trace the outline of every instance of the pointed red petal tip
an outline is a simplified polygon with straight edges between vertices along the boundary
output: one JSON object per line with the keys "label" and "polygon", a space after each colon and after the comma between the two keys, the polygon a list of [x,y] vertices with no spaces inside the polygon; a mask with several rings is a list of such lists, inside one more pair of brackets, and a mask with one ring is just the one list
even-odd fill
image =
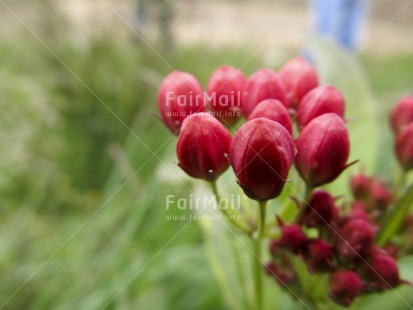
{"label": "pointed red petal tip", "polygon": [[203,91],[201,85],[194,76],[188,73],[179,71],[174,71],[164,78],[158,90],[158,107],[162,120],[172,133],[178,134],[183,121],[188,115],[199,112],[205,112],[206,108]]}
{"label": "pointed red petal tip", "polygon": [[301,207],[301,203],[299,199],[296,197],[291,195],[291,196],[288,197],[293,201],[293,203],[297,206],[295,207],[299,208]]}
{"label": "pointed red petal tip", "polygon": [[230,156],[230,162],[236,176],[239,184],[247,196],[258,201],[265,201],[279,196],[283,189],[294,159],[294,143],[292,137],[284,127],[278,123],[264,118],[258,118],[245,123],[234,136],[229,152]]}
{"label": "pointed red petal tip", "polygon": [[285,225],[283,221],[279,215],[274,216],[276,217],[276,220],[279,226],[282,227]]}
{"label": "pointed red petal tip", "polygon": [[180,167],[189,175],[193,177],[212,181],[219,177],[229,166],[229,162],[224,155],[229,152],[229,148],[231,143],[231,136],[227,129],[217,120],[207,113],[196,113],[189,116],[184,120],[178,140],[176,149]]}
{"label": "pointed red petal tip", "polygon": [[286,90],[287,104],[289,108],[295,109],[297,105],[300,101],[307,93],[313,89],[318,86],[318,77],[315,69],[308,61],[301,57],[297,57],[289,61],[280,69],[279,74],[284,84]]}
{"label": "pointed red petal tip", "polygon": [[296,142],[296,146],[298,151],[295,161],[295,165],[300,175],[309,187],[316,187],[333,181],[347,168],[356,162],[346,164],[350,151],[350,145],[348,131],[342,119],[337,114],[331,113],[326,113],[312,120],[304,129],[301,133]]}
{"label": "pointed red petal tip", "polygon": [[244,88],[244,94],[242,102],[242,110],[245,116],[249,116],[257,105],[262,101],[266,99],[276,99],[280,101],[284,104],[286,104],[286,97],[285,92],[284,85],[278,74],[270,69],[262,69],[253,73],[247,81]]}
{"label": "pointed red petal tip", "polygon": [[215,117],[225,125],[232,125],[242,116],[241,111],[241,103],[243,95],[243,89],[247,79],[241,71],[229,65],[225,65],[218,68],[212,73],[207,85],[208,101],[209,107]]}

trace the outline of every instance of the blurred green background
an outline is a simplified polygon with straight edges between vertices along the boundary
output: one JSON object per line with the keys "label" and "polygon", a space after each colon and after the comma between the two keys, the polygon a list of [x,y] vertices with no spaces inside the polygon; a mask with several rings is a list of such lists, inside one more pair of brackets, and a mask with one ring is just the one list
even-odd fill
{"label": "blurred green background", "polygon": [[[136,1],[24,1],[0,0],[0,7],[0,258],[0,309],[227,309],[208,264],[204,249],[202,231],[196,222],[166,221],[165,214],[186,214],[177,208],[165,211],[165,196],[171,193],[188,198],[190,183],[180,174],[176,180],[168,169],[174,165],[174,139],[158,120],[156,104],[157,88],[162,78],[173,69],[192,72],[204,86],[213,68],[226,63],[242,68],[246,75],[265,65],[276,69],[286,60],[301,53],[308,29],[309,19],[305,1],[147,1],[145,11],[140,10]],[[353,64],[364,78],[371,93],[381,130],[387,131],[386,113],[399,97],[413,92],[413,43],[411,32],[412,7],[398,16],[391,25],[384,27],[404,2],[377,1],[372,8],[359,55]],[[391,149],[381,149],[383,174],[392,174],[392,168],[385,165],[392,158]]]}

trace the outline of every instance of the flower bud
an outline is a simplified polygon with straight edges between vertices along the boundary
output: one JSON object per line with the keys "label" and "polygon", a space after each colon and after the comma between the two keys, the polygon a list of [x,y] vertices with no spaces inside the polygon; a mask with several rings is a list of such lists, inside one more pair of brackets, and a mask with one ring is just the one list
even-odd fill
{"label": "flower bud", "polygon": [[297,113],[297,122],[300,129],[306,126],[310,121],[319,116],[328,113],[334,113],[341,117],[345,116],[344,115],[345,103],[344,98],[340,92],[335,88],[331,86],[320,86],[315,88],[309,92],[303,97],[298,106]]}
{"label": "flower bud", "polygon": [[355,199],[364,201],[369,198],[371,183],[372,181],[370,177],[362,173],[355,175],[350,178],[350,186],[353,196]]}
{"label": "flower bud", "polygon": [[281,236],[277,243],[279,247],[290,251],[295,254],[299,254],[304,248],[308,240],[300,225],[297,224],[285,225],[277,218],[278,221],[281,227]]}
{"label": "flower bud", "polygon": [[279,123],[284,126],[291,135],[293,131],[292,124],[288,111],[279,100],[273,99],[267,99],[260,102],[254,109],[248,118],[248,120],[259,118],[266,118]]}
{"label": "flower bud", "polygon": [[317,74],[314,68],[308,61],[301,57],[297,57],[287,62],[280,70],[279,74],[284,83],[286,91],[287,104],[289,108],[295,108],[302,98],[312,89],[318,86],[318,79]]}
{"label": "flower bud", "polygon": [[397,137],[396,142],[395,149],[398,161],[405,171],[413,169],[413,122],[403,128]]}
{"label": "flower bud", "polygon": [[342,306],[347,307],[351,305],[355,298],[363,292],[364,288],[363,283],[358,274],[353,271],[345,270],[337,270],[331,275],[329,283],[329,295],[332,300],[338,304]]}
{"label": "flower bud", "polygon": [[220,67],[213,72],[208,83],[207,89],[209,101],[208,103],[215,117],[225,124],[232,124],[241,116],[241,98],[244,85],[247,79],[241,71],[229,65],[225,65]]}
{"label": "flower bud", "polygon": [[358,260],[367,258],[371,252],[372,247],[374,243],[374,232],[371,224],[364,220],[360,219],[352,219],[347,222],[337,231],[335,246],[336,251],[341,261],[347,263],[358,261]]}
{"label": "flower bud", "polygon": [[292,137],[284,127],[278,123],[264,118],[259,118],[247,122],[241,127],[235,135],[230,148],[229,156],[231,165],[238,180],[238,184],[242,187],[246,195],[252,199],[259,201],[265,201],[276,197],[281,194],[294,158],[295,151]]}
{"label": "flower bud", "polygon": [[228,153],[231,142],[231,135],[227,130],[220,122],[210,115],[206,113],[196,113],[189,116],[184,120],[178,140],[177,145],[177,155],[180,167],[189,175],[195,178],[205,179],[209,181],[213,181],[227,169],[229,164],[226,154]]}
{"label": "flower bud", "polygon": [[360,219],[370,222],[370,218],[367,212],[366,211],[366,205],[361,202],[357,201],[354,201],[352,204],[352,209],[350,215],[350,219]]}
{"label": "flower bud", "polygon": [[333,210],[335,207],[334,203],[334,199],[327,191],[323,190],[316,190],[311,196],[309,200],[302,218],[302,223],[308,227],[318,227],[327,225],[331,221],[333,214]]}
{"label": "flower bud", "polygon": [[245,95],[242,101],[242,108],[244,115],[248,117],[257,105],[262,101],[266,99],[277,99],[285,105],[285,91],[283,83],[279,76],[274,72],[270,69],[261,69],[252,74],[245,85],[244,89]]}
{"label": "flower bud", "polygon": [[411,123],[413,123],[413,96],[409,96],[404,98],[399,101],[392,111],[390,117],[390,122],[394,133],[399,133],[403,127]]}
{"label": "flower bud", "polygon": [[265,270],[267,274],[268,275],[274,278],[280,285],[285,286],[289,286],[295,282],[297,278],[297,277],[293,269],[289,268],[282,268],[278,266],[273,262],[270,262],[265,265]]}
{"label": "flower bud", "polygon": [[[393,199],[393,194],[391,190],[387,188],[385,182],[378,180],[376,180],[372,182],[370,190],[371,194],[372,206],[373,210],[378,210],[382,211],[386,210],[388,206],[392,203]],[[412,152],[413,150],[413,142],[412,144]]]}
{"label": "flower bud", "polygon": [[374,292],[386,290],[395,287],[401,283],[399,276],[399,272],[396,260],[390,256],[383,254],[376,254],[371,257],[366,263],[361,263],[360,273],[364,280],[368,282],[366,286],[367,290]]}
{"label": "flower bud", "polygon": [[306,244],[306,249],[304,255],[305,260],[309,270],[312,273],[320,273],[328,271],[332,269],[333,265],[333,248],[330,244],[326,242],[321,239],[313,239]]}
{"label": "flower bud", "polygon": [[188,73],[179,71],[174,71],[164,78],[159,88],[158,95],[158,106],[163,122],[173,133],[178,134],[183,121],[187,116],[193,113],[206,111],[202,87],[194,76]]}
{"label": "flower bud", "polygon": [[319,186],[330,182],[337,178],[350,164],[346,165],[350,150],[348,131],[342,119],[337,114],[329,113],[320,116],[312,120],[304,129],[299,136],[296,142],[296,146],[298,151],[297,155],[295,159],[295,163],[297,170],[308,186],[313,187]]}

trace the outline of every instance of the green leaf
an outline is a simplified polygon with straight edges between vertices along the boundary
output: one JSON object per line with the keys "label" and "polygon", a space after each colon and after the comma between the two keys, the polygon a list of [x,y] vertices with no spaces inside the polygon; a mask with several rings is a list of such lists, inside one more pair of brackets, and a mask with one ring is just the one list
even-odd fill
{"label": "green leaf", "polygon": [[381,228],[377,236],[377,243],[381,246],[385,245],[390,239],[398,230],[401,224],[413,202],[413,184],[406,189],[404,194],[398,201],[396,204],[385,217],[382,223]]}

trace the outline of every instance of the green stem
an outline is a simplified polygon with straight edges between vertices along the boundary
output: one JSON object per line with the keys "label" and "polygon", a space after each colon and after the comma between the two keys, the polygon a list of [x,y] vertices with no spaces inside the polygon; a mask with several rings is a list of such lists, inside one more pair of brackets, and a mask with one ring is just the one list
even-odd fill
{"label": "green stem", "polygon": [[309,199],[312,193],[313,189],[313,188],[307,185],[306,185],[305,189],[304,198],[304,202],[308,202]]}
{"label": "green stem", "polygon": [[221,212],[231,224],[239,229],[244,232],[248,234],[251,232],[248,226],[242,222],[237,220],[231,212],[227,209],[223,207],[222,206],[221,201],[222,199],[219,193],[217,188],[216,181],[212,181],[214,182],[207,182],[210,184],[211,188],[216,200],[217,205]]}
{"label": "green stem", "polygon": [[258,229],[258,233],[255,240],[254,245],[254,253],[255,257],[253,258],[254,262],[254,270],[255,292],[255,309],[259,310],[263,309],[263,276],[262,278],[263,270],[261,260],[261,245],[265,232],[266,217],[266,213],[267,201],[259,203],[259,209],[258,226],[257,224]]}
{"label": "green stem", "polygon": [[306,185],[302,203],[301,202],[301,206],[296,217],[296,221],[299,221],[305,213],[308,206],[308,202],[310,197],[312,193],[314,188],[310,187]]}
{"label": "green stem", "polygon": [[396,187],[396,192],[398,193],[402,193],[406,183],[407,175],[406,171],[404,170],[403,170],[398,183]]}

